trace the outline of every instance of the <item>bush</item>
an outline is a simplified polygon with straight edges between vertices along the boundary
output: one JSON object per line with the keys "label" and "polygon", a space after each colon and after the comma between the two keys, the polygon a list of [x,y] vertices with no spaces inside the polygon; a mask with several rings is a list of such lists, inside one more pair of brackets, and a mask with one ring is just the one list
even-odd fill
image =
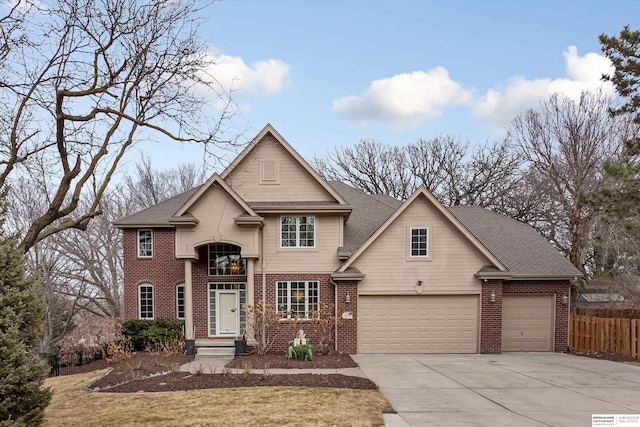
{"label": "bush", "polygon": [[95,318],[87,319],[84,324],[73,330],[60,340],[57,344],[59,348],[61,355],[76,355],[81,353],[83,358],[88,359],[95,359],[96,355],[99,354],[106,359],[113,357],[119,358],[131,348],[126,338],[122,333],[122,328],[119,319],[114,317],[97,317]]}
{"label": "bush", "polygon": [[122,325],[123,334],[129,338],[135,350],[143,351],[178,352],[182,350],[184,343],[184,321],[176,319],[167,319],[145,320],[133,319],[124,322]]}

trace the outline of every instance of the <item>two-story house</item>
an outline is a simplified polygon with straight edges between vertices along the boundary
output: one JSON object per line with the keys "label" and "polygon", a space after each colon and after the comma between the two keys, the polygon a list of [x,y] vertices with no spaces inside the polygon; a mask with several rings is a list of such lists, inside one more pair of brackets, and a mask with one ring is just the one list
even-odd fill
{"label": "two-story house", "polygon": [[502,351],[566,351],[568,342],[568,323],[571,281],[582,275],[530,226],[478,207],[444,207],[423,187],[403,203],[387,196],[366,194],[340,182],[325,182],[272,126],[267,125],[221,175],[215,174],[201,186],[114,223],[123,230],[125,315],[126,319],[184,318],[187,339],[218,339],[238,336],[246,325],[245,304],[252,305],[261,300],[304,317],[315,311],[320,303],[335,305],[342,320],[337,331],[336,350],[350,354],[373,352],[498,353]]}

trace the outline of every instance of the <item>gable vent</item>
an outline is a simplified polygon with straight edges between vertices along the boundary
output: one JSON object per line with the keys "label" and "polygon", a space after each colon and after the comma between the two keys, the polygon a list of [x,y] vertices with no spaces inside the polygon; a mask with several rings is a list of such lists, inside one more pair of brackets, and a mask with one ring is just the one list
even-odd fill
{"label": "gable vent", "polygon": [[278,171],[277,164],[275,160],[266,160],[261,162],[261,183],[274,184],[278,183]]}

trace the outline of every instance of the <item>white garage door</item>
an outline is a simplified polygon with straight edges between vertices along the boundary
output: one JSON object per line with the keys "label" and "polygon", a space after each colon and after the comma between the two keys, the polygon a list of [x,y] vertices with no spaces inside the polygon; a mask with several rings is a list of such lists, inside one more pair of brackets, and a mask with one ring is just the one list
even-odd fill
{"label": "white garage door", "polygon": [[403,353],[407,352],[424,353],[477,353],[479,304],[478,295],[460,295],[430,296],[415,295],[411,296],[360,296],[358,302],[358,353]]}
{"label": "white garage door", "polygon": [[503,295],[502,334],[502,351],[553,351],[554,314],[554,295]]}

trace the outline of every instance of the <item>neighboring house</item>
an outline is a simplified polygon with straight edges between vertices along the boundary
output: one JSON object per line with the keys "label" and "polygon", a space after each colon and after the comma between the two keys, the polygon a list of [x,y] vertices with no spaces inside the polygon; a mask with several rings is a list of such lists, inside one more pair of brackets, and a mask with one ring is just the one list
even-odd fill
{"label": "neighboring house", "polygon": [[[114,223],[123,230],[125,315],[126,319],[185,318],[187,338],[214,339],[237,337],[246,324],[246,314],[240,307],[265,299],[268,304],[286,307],[304,318],[321,303],[336,304],[342,320],[337,332],[337,351],[353,354],[357,352],[498,353],[502,351],[566,351],[568,343],[568,323],[571,283],[582,274],[530,226],[478,207],[443,207],[423,186],[403,203],[387,196],[369,195],[340,182],[325,182],[271,126],[267,125],[221,175],[214,174],[204,185]],[[293,337],[282,337],[282,347]]]}
{"label": "neighboring house", "polygon": [[579,294],[577,301],[577,307],[585,308],[590,307],[600,308],[613,307],[620,307],[626,302],[626,298],[620,294],[614,293],[589,293],[587,294]]}

